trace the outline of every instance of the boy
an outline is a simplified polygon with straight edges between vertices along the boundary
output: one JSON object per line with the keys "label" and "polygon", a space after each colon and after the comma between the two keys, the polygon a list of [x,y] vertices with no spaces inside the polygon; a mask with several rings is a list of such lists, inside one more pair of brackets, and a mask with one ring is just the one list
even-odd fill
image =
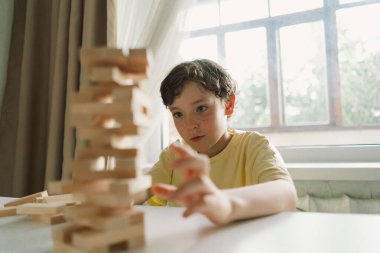
{"label": "boy", "polygon": [[164,205],[169,201],[186,207],[184,214],[185,218],[194,213],[202,213],[211,221],[216,224],[222,224],[237,220],[272,214],[277,212],[295,210],[297,198],[294,186],[280,155],[265,137],[255,132],[239,132],[232,130],[228,130],[228,119],[233,113],[235,102],[235,83],[228,73],[219,65],[209,60],[202,59],[182,63],[173,68],[161,84],[160,90],[164,105],[171,111],[176,128],[182,138],[181,143],[175,143],[161,153],[160,158],[150,172],[153,181],[152,192],[155,196],[148,200],[148,204],[155,205]]}

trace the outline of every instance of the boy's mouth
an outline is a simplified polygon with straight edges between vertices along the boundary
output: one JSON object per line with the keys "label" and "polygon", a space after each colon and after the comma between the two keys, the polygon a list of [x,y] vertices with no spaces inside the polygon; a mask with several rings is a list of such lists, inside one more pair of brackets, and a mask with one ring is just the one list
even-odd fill
{"label": "boy's mouth", "polygon": [[201,135],[203,136],[196,136],[191,138],[190,140],[194,142],[200,141],[204,136],[205,138],[205,135]]}

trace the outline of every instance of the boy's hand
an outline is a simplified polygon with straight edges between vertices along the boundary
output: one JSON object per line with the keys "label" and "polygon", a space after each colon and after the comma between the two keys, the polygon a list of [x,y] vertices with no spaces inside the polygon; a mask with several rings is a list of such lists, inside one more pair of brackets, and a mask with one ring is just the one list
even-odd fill
{"label": "boy's hand", "polygon": [[171,167],[174,170],[182,170],[183,174],[183,181],[185,182],[194,178],[199,177],[205,175],[209,176],[209,159],[206,155],[197,153],[190,148],[182,145],[178,143],[171,143],[170,148],[176,155],[176,159],[172,162]]}
{"label": "boy's hand", "polygon": [[178,188],[174,186],[163,184],[157,184],[152,187],[152,192],[159,197],[176,203],[186,207],[186,209],[183,215],[186,217],[198,212],[203,214],[215,224],[227,223],[232,212],[232,204],[227,194],[219,190],[213,183],[209,177],[209,159],[206,155],[199,154],[187,147],[176,144],[171,144],[170,149],[178,155],[178,159],[175,160],[172,165],[172,169],[177,170],[179,169],[183,171],[184,177],[184,182]]}

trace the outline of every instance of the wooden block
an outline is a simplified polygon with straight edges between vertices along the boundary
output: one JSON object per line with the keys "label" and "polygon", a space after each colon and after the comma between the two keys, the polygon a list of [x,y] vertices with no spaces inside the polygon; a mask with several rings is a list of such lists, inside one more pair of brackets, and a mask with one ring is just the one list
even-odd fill
{"label": "wooden block", "polygon": [[[97,217],[103,217],[118,216],[123,215],[127,213],[130,213],[130,207],[116,207],[114,208],[104,207],[88,203],[84,204],[83,204],[66,208],[65,207],[64,213],[67,218],[75,220],[76,222],[80,219],[84,219],[85,218],[87,219]],[[133,211],[136,212],[138,211]]]}
{"label": "wooden block", "polygon": [[17,206],[26,203],[31,203],[36,202],[36,198],[39,197],[44,197],[48,196],[48,195],[47,191],[42,191],[44,192],[41,192],[33,194],[20,198],[16,200],[11,201],[4,204],[4,207]]}
{"label": "wooden block", "polygon": [[36,203],[55,203],[59,202],[61,203],[65,203],[66,205],[74,203],[78,204],[76,200],[74,198],[72,194],[64,194],[60,195],[52,195],[45,197],[40,197],[36,198]]}
{"label": "wooden block", "polygon": [[80,192],[92,193],[93,192],[101,192],[108,191],[109,189],[109,185],[115,180],[111,179],[104,179],[100,180],[83,182],[76,182],[68,180],[64,181],[57,181],[49,182],[49,191],[53,194],[62,194]]}
{"label": "wooden block", "polygon": [[127,58],[129,66],[129,68],[134,70],[136,72],[142,72],[145,67],[145,69],[149,67],[150,66],[147,66],[153,63],[153,59],[151,51],[144,48],[136,48],[134,49],[130,49],[128,53],[128,58]]}
{"label": "wooden block", "polygon": [[150,51],[144,48],[132,48],[134,49],[129,49],[129,54],[127,54],[131,57],[140,57],[144,60],[147,65],[150,59],[151,61]]}
{"label": "wooden block", "polygon": [[125,114],[115,115],[113,116],[116,122],[120,123],[123,127],[125,125],[127,126],[134,125],[142,127],[150,127],[152,126],[152,122],[151,118],[147,115],[144,108],[141,109],[143,110],[133,112],[133,114]]}
{"label": "wooden block", "polygon": [[10,206],[8,207],[0,208],[0,217],[12,216],[17,215],[16,208],[18,207],[14,206]]}
{"label": "wooden block", "polygon": [[98,66],[117,66],[124,71],[133,73],[146,72],[146,68],[149,60],[151,59],[150,55],[148,51],[144,49],[131,49],[125,55],[121,49],[101,47],[95,48],[82,48],[80,54],[81,63],[85,65],[87,73],[90,73],[93,67]]}
{"label": "wooden block", "polygon": [[113,116],[103,115],[71,115],[70,113],[70,124],[71,126],[82,127],[84,126],[89,127],[95,127],[114,128],[119,127],[122,125],[120,123],[116,122],[116,121]]}
{"label": "wooden block", "polygon": [[103,156],[111,156],[117,158],[129,158],[138,156],[139,152],[137,148],[123,149],[103,148],[88,148],[80,147],[76,149],[76,159],[82,159],[97,158]]}
{"label": "wooden block", "polygon": [[151,187],[152,181],[151,176],[149,175],[144,175],[142,176],[137,178],[127,179],[118,180],[114,182],[110,185],[110,190],[112,193],[119,194],[133,195],[139,192],[146,190]]}
{"label": "wooden block", "polygon": [[143,101],[142,102],[146,107],[151,108],[152,106],[151,97],[148,96],[142,89],[137,86],[125,87],[119,86],[121,87],[114,87],[111,91],[112,100],[115,102],[128,101],[132,100],[136,100],[135,102]]}
{"label": "wooden block", "polygon": [[90,214],[78,216],[78,215],[73,219],[78,223],[96,230],[105,231],[122,229],[126,227],[138,224],[142,224],[144,221],[144,213],[130,209],[128,210],[126,209],[123,213],[119,214],[112,215],[96,214]]}
{"label": "wooden block", "polygon": [[86,169],[82,169],[78,168],[74,170],[73,170],[71,174],[73,180],[80,181],[92,181],[107,178],[121,179],[124,178],[134,178],[138,176],[140,171],[136,168],[130,168],[122,170],[105,170],[95,171]]}
{"label": "wooden block", "polygon": [[129,89],[118,88],[114,88],[112,91],[112,99],[114,103],[123,103],[126,101],[130,101],[130,103],[131,107],[127,109],[130,112],[143,114],[147,116],[149,116],[149,112],[151,111],[153,106],[152,105],[151,98],[145,94],[142,90],[138,88]]}
{"label": "wooden block", "polygon": [[44,197],[37,197],[35,202],[38,203],[47,203],[46,198]]}
{"label": "wooden block", "polygon": [[83,169],[94,171],[98,171],[105,170],[107,167],[107,161],[106,157],[100,157],[98,158],[82,159],[72,160],[68,162],[66,169],[71,172],[72,172],[77,169],[80,169],[85,170]]}
{"label": "wooden block", "polygon": [[70,115],[70,125],[74,127],[91,127],[114,128],[122,128],[129,131],[132,134],[134,131],[137,135],[143,133],[147,130],[143,128],[150,127],[152,122],[148,116],[143,113],[134,113],[136,114],[110,115],[103,115],[99,114],[89,115]]}
{"label": "wooden block", "polygon": [[109,246],[128,240],[128,239],[143,235],[144,231],[144,225],[142,224],[126,227],[120,230],[115,230],[103,232],[98,231],[94,230],[89,230],[77,232],[73,233],[72,242],[73,246],[79,249],[88,250],[99,247]]}
{"label": "wooden block", "polygon": [[142,172],[141,167],[142,169],[144,159],[143,158],[141,154],[139,154],[139,155],[135,157],[125,158],[114,158],[116,159],[111,158],[110,162],[111,166],[112,169],[119,170],[128,170],[131,168],[135,168],[139,170],[139,173]]}
{"label": "wooden block", "polygon": [[[132,89],[139,89],[139,86],[136,84],[127,86],[113,85],[98,85],[88,84],[80,87],[80,91],[71,94],[70,104],[88,102],[112,102],[116,100],[112,91],[116,89],[125,93],[126,94],[132,94]],[[130,98],[133,96],[129,96],[129,100]]]}
{"label": "wooden block", "polygon": [[41,214],[57,214],[61,212],[63,212],[64,207],[66,206],[65,203],[27,203],[17,206],[17,214],[26,214],[30,215],[37,214],[43,215]]}
{"label": "wooden block", "polygon": [[124,101],[126,102],[109,103],[89,102],[74,104],[71,107],[71,114],[74,115],[92,115],[96,114],[113,116],[116,115],[132,113],[134,112],[131,110],[132,106],[130,102],[128,101]]}
{"label": "wooden block", "polygon": [[73,194],[61,194],[59,195],[51,195],[47,197],[44,198],[47,204],[48,203],[55,203],[59,202],[69,204],[67,203],[78,202],[75,199]]}
{"label": "wooden block", "polygon": [[58,224],[66,222],[66,220],[63,213],[57,213],[59,214],[47,215],[28,215],[28,218],[32,220],[40,222],[51,225]]}
{"label": "wooden block", "polygon": [[[70,98],[70,105],[81,103],[91,102],[108,103],[112,102],[112,95],[110,91],[108,93],[106,92],[101,93],[97,94],[89,93],[83,93],[77,92],[72,94]],[[91,85],[90,87],[94,87],[96,86]],[[109,90],[111,89],[109,88],[108,88]]]}
{"label": "wooden block", "polygon": [[[127,148],[128,147],[136,147],[141,141],[141,136],[136,136],[134,131],[130,131],[127,127],[126,129],[122,128],[115,128],[107,129],[96,127],[91,128],[87,127],[82,127],[77,129],[78,138],[84,140],[91,140],[89,141],[95,140],[99,142],[105,144],[118,146],[112,143],[118,143],[122,141],[125,143],[123,147]],[[131,129],[134,130],[136,129]]]}
{"label": "wooden block", "polygon": [[[94,115],[105,115],[113,118],[121,123],[134,123],[140,126],[145,126],[145,121],[150,122],[150,118],[148,114],[149,108],[148,102],[144,104],[143,100],[138,101],[134,100],[129,101],[121,101],[110,103],[89,102],[74,104],[71,107],[71,111],[72,119],[75,120],[75,116],[90,116],[94,117]],[[115,128],[119,128],[124,129],[121,127],[112,127]],[[141,118],[145,118],[142,122]]]}
{"label": "wooden block", "polygon": [[85,203],[87,204],[83,204],[66,208],[64,211],[64,213],[67,218],[75,220],[90,216],[91,217],[99,215],[101,215],[103,211],[104,207],[102,207],[91,204]]}
{"label": "wooden block", "polygon": [[95,66],[113,66],[126,67],[127,63],[127,59],[122,50],[121,49],[101,47],[95,47],[93,48],[82,48],[80,52],[80,59],[83,65],[85,65],[87,73],[89,73],[91,69]]}
{"label": "wooden block", "polygon": [[81,195],[84,201],[93,204],[105,207],[111,207],[109,208],[120,207],[127,207],[132,206],[133,202],[134,201],[138,202],[146,200],[148,196],[148,192],[147,191],[143,191],[132,195],[120,195],[109,192],[94,193],[90,195]]}
{"label": "wooden block", "polygon": [[116,207],[114,208],[104,207],[88,203],[84,203],[79,205],[68,207],[64,209],[64,214],[69,218],[73,219],[77,219],[85,217],[101,216],[104,217],[124,214],[130,210],[130,208],[128,207]]}
{"label": "wooden block", "polygon": [[116,128],[112,128],[92,127],[80,126],[77,128],[78,138],[81,139],[92,139],[98,137],[100,136],[98,135],[107,136],[105,137],[110,140],[111,136],[123,136],[127,135],[129,136],[138,135],[142,135],[146,132],[146,128],[142,127],[135,126],[130,126],[126,125],[128,126],[124,126]]}
{"label": "wooden block", "polygon": [[143,134],[145,129],[139,129],[135,127],[133,128],[129,127],[111,128],[107,129],[98,127],[80,127],[82,128],[78,128],[78,137],[81,139],[92,139],[98,137],[100,136],[98,135],[103,135],[110,139],[112,135],[113,136],[124,136],[126,135],[132,137],[135,135]]}
{"label": "wooden block", "polygon": [[85,226],[69,221],[71,222],[66,222],[52,227],[52,238],[54,241],[58,241],[62,242],[69,243],[72,241],[72,233],[76,231],[82,231],[87,230],[89,229]]}
{"label": "wooden block", "polygon": [[116,83],[122,86],[134,85],[136,80],[137,81],[143,80],[147,78],[145,71],[143,72],[124,72],[120,69],[117,67],[94,67],[89,74],[89,80],[95,83]]}
{"label": "wooden block", "polygon": [[80,90],[81,91],[72,93],[70,99],[70,104],[73,104],[87,102],[106,102],[110,100],[110,97],[112,100],[112,89],[115,88],[111,86],[107,86],[93,85],[89,84],[80,88]]}
{"label": "wooden block", "polygon": [[124,214],[120,215],[105,217],[95,217],[88,219],[84,219],[78,222],[83,222],[85,223],[81,223],[98,230],[105,231],[120,230],[126,227],[141,224],[143,224],[144,220],[144,214],[141,212],[136,211],[132,210],[130,210]]}

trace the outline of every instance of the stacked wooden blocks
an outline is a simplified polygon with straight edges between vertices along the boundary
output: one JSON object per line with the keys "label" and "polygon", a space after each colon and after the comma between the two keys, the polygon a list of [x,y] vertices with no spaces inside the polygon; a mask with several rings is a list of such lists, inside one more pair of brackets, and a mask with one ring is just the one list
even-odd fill
{"label": "stacked wooden blocks", "polygon": [[151,107],[149,99],[139,86],[139,81],[145,79],[147,75],[148,60],[147,51],[143,49],[130,50],[126,56],[120,49],[104,48],[90,48],[81,50],[81,62],[87,75],[88,84],[81,87],[78,93],[73,94],[71,102],[71,122],[76,128],[78,138],[82,145],[76,147],[75,157],[65,169],[70,169],[72,180],[52,182],[49,186],[49,192],[60,194],[72,192],[76,200],[81,201],[80,205],[64,208],[65,217],[68,222],[53,227],[52,232],[56,252],[109,252],[116,248],[129,249],[144,244],[144,228],[143,213],[133,209],[133,201],[140,201],[147,198],[147,191],[151,185],[151,180],[150,176],[143,175],[141,166],[143,158],[139,147],[142,135],[150,125],[149,111]]}

